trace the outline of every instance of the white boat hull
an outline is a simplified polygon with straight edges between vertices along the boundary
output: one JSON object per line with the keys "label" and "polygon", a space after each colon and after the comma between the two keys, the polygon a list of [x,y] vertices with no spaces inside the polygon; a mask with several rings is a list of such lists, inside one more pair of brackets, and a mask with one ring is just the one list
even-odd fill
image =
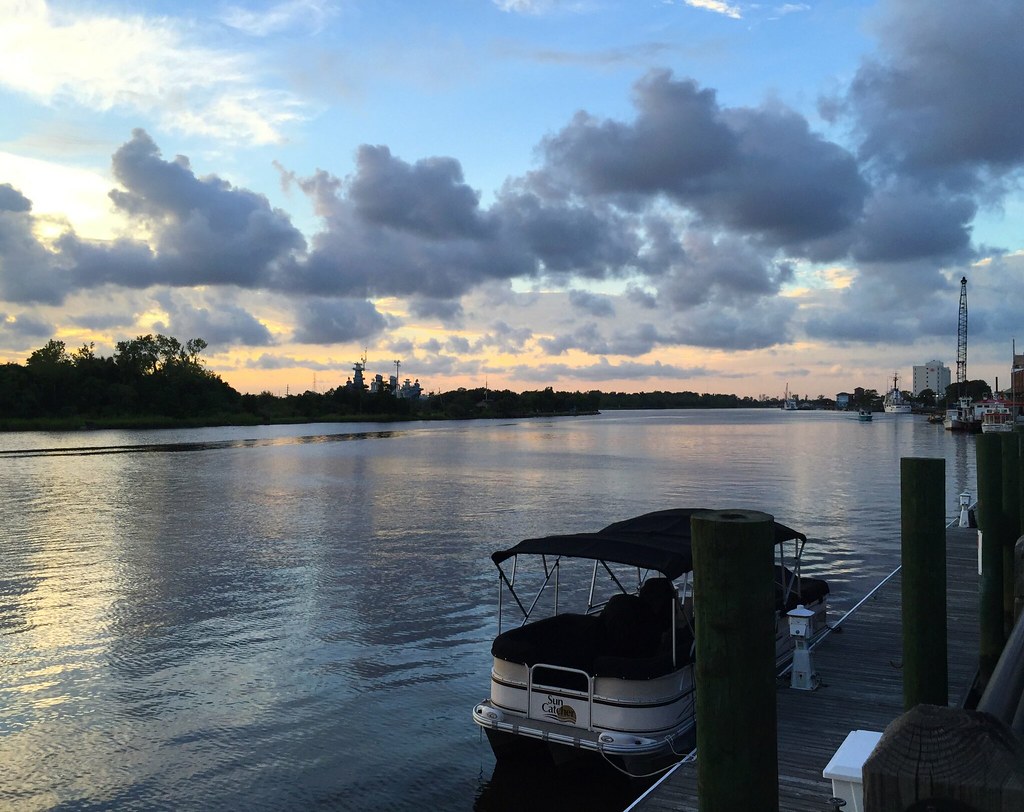
{"label": "white boat hull", "polygon": [[[473,708],[473,719],[486,733],[497,758],[536,749],[547,750],[558,764],[589,753],[603,756],[633,775],[646,775],[669,766],[684,757],[694,744],[696,716],[694,670],[692,660],[664,675],[648,679],[625,679],[591,675],[581,670],[538,663],[532,667],[493,656],[490,697]],[[786,616],[779,614],[776,623],[777,667],[783,668],[792,658],[793,646]],[[816,614],[812,625],[816,632],[826,627],[826,602],[822,599],[806,606]],[[579,682],[575,688],[546,684],[545,674]]]}

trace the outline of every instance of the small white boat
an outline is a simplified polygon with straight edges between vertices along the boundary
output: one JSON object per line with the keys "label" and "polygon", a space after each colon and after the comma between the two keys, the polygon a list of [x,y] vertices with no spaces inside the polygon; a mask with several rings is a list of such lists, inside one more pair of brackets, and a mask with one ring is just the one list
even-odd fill
{"label": "small white boat", "polygon": [[975,415],[975,411],[970,397],[965,396],[959,398],[956,406],[947,410],[944,422],[945,429],[950,431],[976,433],[980,431],[981,423],[980,418]]}
{"label": "small white boat", "polygon": [[871,411],[866,409],[860,409],[858,413],[858,420],[865,422],[872,421],[873,417]]}
{"label": "small white boat", "polygon": [[1014,416],[1009,406],[1001,401],[982,401],[975,404],[975,413],[980,414],[981,424],[981,432],[986,433],[999,433],[1012,432],[1014,428]]}
{"label": "small white boat", "polygon": [[[694,509],[669,509],[615,523],[598,532],[529,539],[491,555],[499,573],[498,633],[493,642],[489,697],[473,707],[473,721],[484,730],[498,760],[540,752],[560,763],[588,754],[598,754],[632,775],[648,775],[680,760],[693,745],[695,720],[693,589],[690,524]],[[801,604],[813,613],[813,630],[825,628],[828,583],[800,576],[800,561],[806,536],[776,522],[776,654],[780,667],[793,657],[786,612]],[[787,567],[783,560],[790,541],[794,551]],[[512,615],[513,625],[508,629],[505,615]],[[565,611],[571,599],[574,611]]]}

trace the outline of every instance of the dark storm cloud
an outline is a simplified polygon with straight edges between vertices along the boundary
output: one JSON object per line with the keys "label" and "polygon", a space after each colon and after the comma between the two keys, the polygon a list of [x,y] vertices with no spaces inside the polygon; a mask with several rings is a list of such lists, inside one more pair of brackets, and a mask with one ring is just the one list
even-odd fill
{"label": "dark storm cloud", "polygon": [[47,250],[33,233],[34,219],[30,212],[31,204],[20,192],[7,185],[3,194],[6,208],[0,208],[0,300],[21,303],[32,302],[57,305],[63,301],[66,284],[64,271],[66,264],[59,256]]}
{"label": "dark storm cloud", "polygon": [[534,179],[536,186],[588,194],[625,196],[634,203],[663,194],[714,224],[761,235],[777,246],[832,234],[851,225],[859,213],[868,187],[860,176],[854,156],[810,131],[805,118],[777,104],[756,109],[719,107],[713,91],[699,88],[693,80],[675,80],[669,71],[653,71],[635,88],[636,119],[632,124],[598,119],[580,112],[567,127],[544,142],[545,167]]}
{"label": "dark storm cloud", "polygon": [[133,260],[144,272],[118,276],[116,270],[96,277],[99,269],[85,265],[78,271],[82,282],[116,282],[132,288],[156,282],[183,286],[209,284],[255,287],[266,285],[272,270],[305,248],[305,240],[284,212],[272,209],[266,197],[232,186],[218,177],[197,178],[186,157],[178,156],[172,161],[162,160],[159,148],[144,130],[135,129],[131,140],[118,149],[113,157],[113,173],[126,190],[114,190],[109,195],[117,207],[132,218],[147,224],[153,232],[154,256],[147,269],[138,256]]}
{"label": "dark storm cloud", "polygon": [[489,330],[477,343],[477,348],[483,350],[490,348],[508,354],[520,354],[524,349],[526,344],[533,336],[533,330],[527,327],[514,327],[503,321],[499,320],[493,324]]}
{"label": "dark storm cloud", "polygon": [[294,340],[301,343],[320,344],[340,343],[365,338],[378,333],[386,327],[386,321],[370,301],[355,299],[341,299],[309,298],[300,303],[296,310],[296,326]]}
{"label": "dark storm cloud", "polygon": [[418,296],[412,298],[409,303],[410,312],[415,316],[422,318],[436,318],[449,325],[459,324],[464,316],[461,303],[457,300],[429,298]]}
{"label": "dark storm cloud", "polygon": [[461,170],[455,161],[436,159],[411,165],[380,148],[362,149],[355,176],[343,181],[323,171],[297,182],[311,198],[326,228],[313,239],[313,250],[306,261],[293,268],[287,284],[303,292],[353,296],[401,295],[418,297],[427,307],[420,306],[419,313],[453,319],[459,315],[453,304],[441,309],[442,300],[452,301],[487,281],[571,274],[599,278],[633,267],[639,244],[628,219],[606,206],[543,200],[519,182],[509,183],[489,211],[481,209],[476,195],[463,184]]}
{"label": "dark storm cloud", "polygon": [[[92,330],[102,331],[129,326],[133,324],[135,315],[131,310],[123,311],[101,310],[96,310],[88,312],[69,315],[70,324]],[[109,301],[106,306],[110,307]]]}
{"label": "dark storm cloud", "polygon": [[165,292],[154,297],[168,314],[170,322],[163,331],[177,336],[190,337],[200,337],[220,349],[232,346],[268,346],[274,343],[270,330],[254,316],[242,307],[223,296],[211,295],[206,302],[198,305],[184,300],[170,292]]}
{"label": "dark storm cloud", "polygon": [[529,183],[518,182],[506,184],[492,212],[508,238],[506,243],[527,250],[530,271],[542,272],[549,275],[570,274],[598,279],[625,273],[635,268],[641,244],[632,219],[599,201],[587,201],[587,205],[555,199],[544,199],[529,188]]}
{"label": "dark storm cloud", "polygon": [[816,308],[803,327],[810,337],[827,340],[870,342],[910,342],[923,336],[956,336],[956,322],[959,297],[959,274],[955,285],[928,261],[914,263],[869,265],[827,308]]}
{"label": "dark storm cloud", "polygon": [[636,356],[643,355],[658,347],[677,343],[672,335],[662,331],[650,323],[643,323],[620,329],[604,330],[594,323],[588,323],[568,333],[550,338],[540,338],[537,343],[550,355],[560,355],[572,350],[577,350],[593,355],[619,355]]}
{"label": "dark storm cloud", "polygon": [[[372,197],[368,190],[374,179],[383,179],[392,187],[384,197],[391,200],[405,196],[415,198],[450,197],[455,176],[450,172],[417,172],[399,160],[377,152],[371,178],[358,173],[346,183],[323,171],[298,182],[324,222],[324,230],[316,235],[309,256],[275,281],[275,287],[311,294],[357,297],[418,295],[427,299],[454,299],[487,278],[511,278],[531,272],[529,255],[508,243],[494,228],[481,233],[453,234],[444,239],[423,233],[422,224],[380,217],[371,221],[347,193],[348,188],[359,187],[364,198]],[[385,160],[394,167],[386,172],[376,165]],[[395,189],[402,183],[418,185],[416,189]]]}
{"label": "dark storm cloud", "polygon": [[30,314],[6,314],[0,311],[0,329],[9,336],[18,339],[28,338],[32,339],[54,336],[55,327],[51,322]]}
{"label": "dark storm cloud", "polygon": [[881,47],[879,58],[864,61],[843,101],[847,111],[854,115],[862,138],[863,155],[919,177],[939,173],[948,183],[958,171],[984,168],[994,170],[1019,169],[1024,159],[1024,30],[1021,5],[1014,0],[981,0],[969,3],[952,0],[903,0],[886,4],[878,29]]}
{"label": "dark storm cloud", "polygon": [[977,211],[977,205],[973,199],[963,195],[940,197],[908,180],[877,189],[873,198],[869,201],[852,250],[853,258],[864,263],[890,262],[947,257],[961,259],[969,258],[973,253],[970,249],[970,225]]}
{"label": "dark storm cloud", "polygon": [[31,202],[18,190],[14,188],[11,184],[5,183],[0,184],[0,212],[27,212],[31,210]]}
{"label": "dark storm cloud", "polygon": [[457,354],[468,354],[471,348],[468,339],[460,336],[450,336],[444,343],[444,348],[450,352]]}
{"label": "dark storm cloud", "polygon": [[464,183],[461,165],[455,159],[438,157],[421,160],[411,165],[393,158],[387,147],[363,145],[359,148],[356,159],[357,174],[347,190],[359,217],[369,223],[415,233],[434,239],[481,237],[488,229],[479,211],[479,195]]}
{"label": "dark storm cloud", "polygon": [[713,349],[742,350],[757,350],[788,343],[793,340],[793,325],[797,310],[796,302],[790,299],[777,297],[761,299],[743,306],[719,305],[713,303],[690,311],[667,332],[665,343],[688,345]]}
{"label": "dark storm cloud", "polygon": [[776,295],[783,284],[792,280],[793,272],[789,263],[775,262],[758,247],[741,238],[727,235],[720,236],[698,229],[690,229],[679,235],[669,225],[647,224],[651,250],[645,258],[647,262],[655,262],[665,270],[660,276],[652,276],[648,282],[658,290],[658,300],[670,303],[675,311],[685,311],[713,301],[720,305],[740,305]]}
{"label": "dark storm cloud", "polygon": [[612,317],[616,314],[612,297],[579,290],[569,290],[569,303],[575,308],[593,316],[602,317]]}

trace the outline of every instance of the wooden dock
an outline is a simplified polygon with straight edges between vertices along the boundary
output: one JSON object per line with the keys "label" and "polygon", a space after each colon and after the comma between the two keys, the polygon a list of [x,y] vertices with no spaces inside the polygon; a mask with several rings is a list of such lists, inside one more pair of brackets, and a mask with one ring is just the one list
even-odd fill
{"label": "wooden dock", "polygon": [[[898,572],[813,649],[814,666],[822,684],[815,692],[791,690],[788,680],[780,683],[777,693],[778,737],[779,809],[789,812],[824,812],[833,793],[830,781],[821,776],[824,769],[851,730],[884,731],[888,724],[903,713],[902,675],[901,584]],[[949,703],[957,706],[969,689],[978,665],[978,612],[977,529],[947,528],[947,615]],[[681,763],[628,809],[634,812],[686,812],[698,810],[696,762]]]}

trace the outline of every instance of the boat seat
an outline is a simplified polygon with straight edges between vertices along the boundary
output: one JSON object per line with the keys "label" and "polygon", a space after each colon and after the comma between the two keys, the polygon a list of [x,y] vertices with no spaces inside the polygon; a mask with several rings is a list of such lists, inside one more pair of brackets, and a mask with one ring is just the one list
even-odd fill
{"label": "boat seat", "polygon": [[563,613],[503,632],[494,639],[491,649],[492,655],[501,659],[529,666],[544,663],[590,671],[594,656],[598,649],[602,630],[599,616],[570,613]]}
{"label": "boat seat", "polygon": [[658,647],[662,628],[657,622],[654,614],[645,601],[637,595],[620,593],[612,596],[600,614],[603,636],[600,655],[623,657],[645,657],[653,655]]}
{"label": "boat seat", "polygon": [[636,680],[647,680],[666,675],[692,661],[694,638],[689,629],[683,628],[676,631],[676,655],[675,666],[673,662],[670,632],[666,631],[661,636],[656,650],[648,656],[636,657],[629,657],[606,655],[596,657],[594,661],[594,676]]}
{"label": "boat seat", "polygon": [[675,587],[669,579],[664,577],[654,577],[646,580],[639,590],[639,596],[645,603],[654,615],[655,621],[663,630],[670,628],[674,619],[674,604],[677,598]]}

